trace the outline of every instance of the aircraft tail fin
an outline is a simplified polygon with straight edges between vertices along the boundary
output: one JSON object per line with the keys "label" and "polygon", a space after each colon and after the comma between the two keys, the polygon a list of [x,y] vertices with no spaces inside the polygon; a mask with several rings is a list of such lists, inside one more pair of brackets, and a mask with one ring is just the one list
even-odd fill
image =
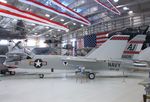
{"label": "aircraft tail fin", "polygon": [[127,44],[128,38],[129,40],[129,35],[115,35],[113,36],[100,46],[97,49],[87,56],[85,57],[90,58],[92,58],[100,60],[108,60],[113,58],[117,59],[122,57],[123,52]]}
{"label": "aircraft tail fin", "polygon": [[129,41],[123,53],[122,58],[132,59],[136,59],[138,56],[142,48],[143,44],[146,39],[146,35],[136,35],[134,38]]}
{"label": "aircraft tail fin", "polygon": [[10,53],[10,55],[14,54],[18,54],[24,56],[25,55],[31,58],[35,55],[34,54],[32,51],[29,51],[31,50],[23,46],[23,43],[20,41],[16,42],[18,43],[12,42],[10,42],[10,44],[8,48],[9,48],[9,51],[7,55],[9,55]]}

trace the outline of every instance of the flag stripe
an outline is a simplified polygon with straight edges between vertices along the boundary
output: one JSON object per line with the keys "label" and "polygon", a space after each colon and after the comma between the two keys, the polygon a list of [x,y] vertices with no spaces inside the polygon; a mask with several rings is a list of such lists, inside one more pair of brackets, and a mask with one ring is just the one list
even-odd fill
{"label": "flag stripe", "polygon": [[96,38],[96,40],[105,39],[109,38],[105,36],[106,37],[102,37]]}
{"label": "flag stripe", "polygon": [[103,43],[107,41],[108,37],[108,32],[100,32],[102,33],[97,33],[96,36],[96,45],[99,46],[103,44]]}

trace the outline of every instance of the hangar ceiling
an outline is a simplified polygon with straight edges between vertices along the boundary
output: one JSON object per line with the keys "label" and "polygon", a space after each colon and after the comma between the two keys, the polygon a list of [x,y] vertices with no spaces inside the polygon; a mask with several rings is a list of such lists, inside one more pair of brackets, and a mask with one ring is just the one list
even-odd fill
{"label": "hangar ceiling", "polygon": [[[117,8],[121,14],[120,15],[115,13],[101,5],[94,1],[97,1],[95,0],[30,0],[32,1],[36,1],[48,6],[49,6],[59,11],[67,13],[68,15],[75,16],[69,12],[68,11],[52,2],[53,1],[57,1],[73,10],[83,16],[91,22],[91,24],[96,24],[94,23],[106,21],[116,18],[116,17],[120,17],[128,15],[128,12],[139,13],[149,12],[150,6],[150,0],[99,0],[100,2],[109,8],[113,8],[113,5]],[[6,3],[14,6],[22,10],[28,11],[33,13],[47,18],[54,21],[59,22],[63,24],[69,28],[69,31],[73,31],[78,29],[84,26],[88,26],[86,25],[76,21],[54,13],[50,12],[47,11],[38,7],[21,2],[19,1],[21,0],[0,0],[0,2],[8,2]],[[57,35],[64,34],[67,32],[62,30],[52,28],[47,26],[44,26],[36,24],[29,22],[24,21],[26,29],[26,32],[28,36],[39,36]],[[0,26],[8,30],[15,32],[15,30],[14,30],[16,26],[17,20],[15,19],[0,15]],[[112,6],[109,2],[109,1],[113,4]],[[25,1],[27,0],[23,0],[21,1]]]}

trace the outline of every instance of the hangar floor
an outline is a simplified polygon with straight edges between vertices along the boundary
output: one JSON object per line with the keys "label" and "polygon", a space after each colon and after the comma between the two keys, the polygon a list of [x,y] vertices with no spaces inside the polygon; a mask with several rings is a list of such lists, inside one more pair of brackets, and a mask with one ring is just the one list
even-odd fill
{"label": "hangar floor", "polygon": [[67,77],[54,77],[54,75],[48,76],[47,77],[43,79],[39,79],[37,76],[33,75],[26,75],[22,76],[20,75],[12,76],[0,77],[0,102],[142,102],[142,96],[144,92],[144,87],[137,84],[147,78],[148,74],[142,73],[144,74],[135,74],[125,78],[116,76],[114,77],[100,76],[93,80],[78,79],[78,80],[74,77],[69,77],[67,74]]}

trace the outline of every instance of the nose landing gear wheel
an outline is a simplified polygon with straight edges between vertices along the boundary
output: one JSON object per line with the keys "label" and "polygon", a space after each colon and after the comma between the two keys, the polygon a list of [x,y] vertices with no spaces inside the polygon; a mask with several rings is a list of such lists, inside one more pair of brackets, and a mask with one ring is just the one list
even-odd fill
{"label": "nose landing gear wheel", "polygon": [[39,74],[39,78],[44,78],[44,74]]}
{"label": "nose landing gear wheel", "polygon": [[95,74],[93,73],[89,73],[88,78],[92,80],[95,79]]}

